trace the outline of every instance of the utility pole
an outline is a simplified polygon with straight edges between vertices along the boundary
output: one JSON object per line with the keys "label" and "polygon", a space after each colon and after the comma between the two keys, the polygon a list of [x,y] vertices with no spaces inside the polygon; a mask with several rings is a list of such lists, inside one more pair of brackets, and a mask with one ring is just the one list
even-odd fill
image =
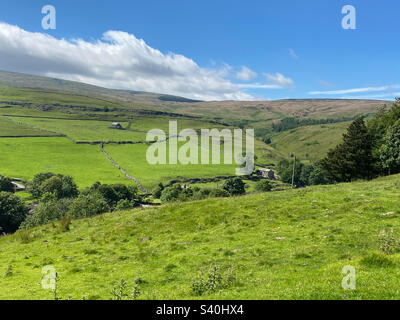
{"label": "utility pole", "polygon": [[292,190],[294,187],[294,183],[295,173],[296,157],[295,155],[294,158],[293,166],[292,181]]}

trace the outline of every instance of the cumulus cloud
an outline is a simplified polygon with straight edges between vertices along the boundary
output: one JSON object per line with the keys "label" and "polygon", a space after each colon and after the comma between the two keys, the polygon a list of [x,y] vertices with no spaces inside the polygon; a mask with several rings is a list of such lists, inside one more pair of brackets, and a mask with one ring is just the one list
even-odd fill
{"label": "cumulus cloud", "polygon": [[[101,39],[90,42],[79,39],[69,40],[56,38],[46,34],[29,32],[15,26],[0,22],[0,69],[43,75],[78,81],[109,88],[113,88],[165,93],[203,100],[254,100],[253,96],[243,91],[242,87],[234,83],[226,77],[229,68],[225,65],[222,69],[212,68],[201,68],[191,59],[179,54],[171,53],[163,53],[147,45],[144,40],[138,39],[133,35],[122,31],[107,31]],[[252,74],[248,72],[247,76],[251,78]]]}
{"label": "cumulus cloud", "polygon": [[254,79],[258,76],[258,74],[249,68],[245,66],[242,66],[241,68],[236,74],[237,79],[244,81],[250,81]]}
{"label": "cumulus cloud", "polygon": [[279,87],[283,88],[292,86],[294,83],[292,79],[286,77],[282,74],[281,73],[269,74],[271,73],[267,73],[265,74],[264,74],[269,84]]}

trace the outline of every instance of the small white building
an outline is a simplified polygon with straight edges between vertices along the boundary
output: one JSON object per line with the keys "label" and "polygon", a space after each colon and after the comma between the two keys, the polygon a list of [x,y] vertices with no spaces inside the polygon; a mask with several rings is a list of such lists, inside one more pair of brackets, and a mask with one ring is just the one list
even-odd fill
{"label": "small white building", "polygon": [[21,191],[25,191],[26,187],[25,186],[21,184],[16,182],[12,182],[12,183],[14,187],[15,192]]}
{"label": "small white building", "polygon": [[109,127],[112,129],[119,129],[119,130],[123,129],[121,124],[119,122],[115,122]]}

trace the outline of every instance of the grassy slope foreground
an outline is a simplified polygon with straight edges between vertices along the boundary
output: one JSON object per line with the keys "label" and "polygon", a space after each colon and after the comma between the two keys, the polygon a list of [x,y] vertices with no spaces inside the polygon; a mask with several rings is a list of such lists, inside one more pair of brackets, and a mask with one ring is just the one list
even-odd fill
{"label": "grassy slope foreground", "polygon": [[[213,264],[221,267],[224,272],[233,266],[236,279],[230,287],[199,297],[226,299],[369,299],[374,298],[385,299],[400,298],[400,254],[386,255],[378,251],[381,230],[393,228],[396,234],[400,227],[400,176],[393,176],[369,182],[361,182],[260,194],[228,199],[209,200],[165,206],[153,209],[111,213],[89,219],[73,221],[70,231],[58,232],[58,225],[51,225],[0,238],[0,276],[1,282],[0,299],[51,299],[51,292],[41,289],[42,266],[53,265],[59,273],[58,293],[61,297],[101,299],[110,299],[113,282],[123,278],[132,286],[135,278],[140,277],[141,298],[154,299],[199,299],[191,290],[192,283],[200,270]],[[357,280],[355,292],[342,290],[342,268],[347,265],[356,267]]]}

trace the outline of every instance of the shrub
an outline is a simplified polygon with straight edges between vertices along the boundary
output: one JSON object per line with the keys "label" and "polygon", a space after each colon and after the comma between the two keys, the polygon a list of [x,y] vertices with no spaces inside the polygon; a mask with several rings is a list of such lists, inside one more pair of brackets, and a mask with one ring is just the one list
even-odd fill
{"label": "shrub", "polygon": [[72,203],[73,199],[56,199],[53,194],[47,193],[43,195],[42,200],[35,209],[35,211],[33,215],[27,217],[23,223],[21,224],[20,229],[27,229],[46,224],[50,222],[60,220],[65,217]]}
{"label": "shrub", "polygon": [[161,194],[161,202],[173,202],[178,200],[179,195],[181,191],[181,186],[179,185],[173,185],[175,186],[168,187],[163,190]]}
{"label": "shrub", "polygon": [[83,218],[93,216],[99,214],[104,213],[110,210],[110,208],[106,201],[101,194],[97,192],[94,192],[86,195],[84,194],[79,195],[73,202],[67,214],[70,218]]}
{"label": "shrub", "polygon": [[220,197],[228,197],[230,196],[229,192],[225,191],[227,190],[221,189],[212,189],[209,195],[209,197],[219,198]]}
{"label": "shrub", "polygon": [[64,216],[60,222],[60,223],[57,229],[60,232],[66,232],[70,230],[71,220],[71,218],[66,216]]}
{"label": "shrub", "polygon": [[13,193],[14,191],[14,186],[11,179],[3,176],[0,176],[0,192],[8,192]]}
{"label": "shrub", "polygon": [[211,189],[206,188],[202,189],[198,188],[194,188],[196,189],[193,189],[193,200],[200,200],[205,199],[209,197],[211,193]]}
{"label": "shrub", "polygon": [[222,188],[227,191],[230,195],[234,196],[236,195],[240,195],[245,193],[245,185],[243,181],[238,177],[227,180],[225,183],[224,183]]}
{"label": "shrub", "polygon": [[119,200],[115,208],[115,210],[125,210],[130,209],[134,207],[133,203],[130,200],[126,199],[121,199],[123,200]]}
{"label": "shrub", "polygon": [[265,192],[271,191],[272,190],[272,186],[270,182],[267,180],[263,179],[263,180],[258,181],[255,187],[256,191]]}
{"label": "shrub", "polygon": [[161,197],[162,192],[164,189],[165,188],[163,184],[161,183],[154,189],[153,193],[153,197],[156,199],[160,199]]}
{"label": "shrub", "polygon": [[20,198],[11,193],[5,192],[0,192],[0,226],[5,233],[12,233],[16,231],[19,227],[26,217],[28,213],[28,209],[25,205]]}
{"label": "shrub", "polygon": [[210,265],[208,272],[205,276],[204,271],[200,271],[197,278],[192,283],[192,290],[195,295],[200,296],[217,292],[219,290],[230,287],[232,285],[236,282],[236,279],[233,268],[229,269],[227,273],[223,274],[220,267],[215,265]]}

